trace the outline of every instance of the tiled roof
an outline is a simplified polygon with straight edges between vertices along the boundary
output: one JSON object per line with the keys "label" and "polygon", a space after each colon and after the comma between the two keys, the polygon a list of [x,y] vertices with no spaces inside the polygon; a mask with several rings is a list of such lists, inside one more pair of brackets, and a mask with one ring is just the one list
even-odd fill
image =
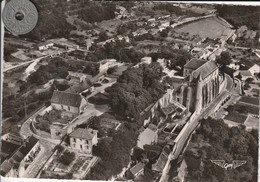
{"label": "tiled roof", "polygon": [[90,140],[96,135],[97,131],[96,130],[88,129],[78,128],[74,130],[69,136],[71,137],[83,139]]}
{"label": "tiled roof", "polygon": [[55,90],[53,93],[53,95],[51,99],[51,103],[55,103],[59,104],[64,105],[75,107],[79,107],[81,103],[82,99],[82,97],[78,94],[65,92],[63,91],[59,91]]}
{"label": "tiled roof", "polygon": [[10,159],[7,159],[1,164],[0,169],[0,174],[4,176],[14,167],[16,166],[17,168],[17,163],[19,166],[19,164],[24,158],[31,150],[36,144],[38,141],[38,139],[33,136],[31,136],[27,138],[22,146],[14,153]]}
{"label": "tiled roof", "polygon": [[30,136],[25,143],[21,148],[19,151],[26,156],[30,151],[36,144],[39,140],[33,136]]}
{"label": "tiled roof", "polygon": [[149,124],[148,128],[155,132],[158,130],[157,126],[153,124]]}
{"label": "tiled roof", "polygon": [[142,169],[143,171],[144,165],[143,163],[139,163],[137,164],[130,169],[131,173],[134,175],[141,171]]}
{"label": "tiled roof", "polygon": [[240,73],[242,76],[252,76],[251,72],[247,70],[241,70]]}
{"label": "tiled roof", "polygon": [[169,154],[171,153],[171,151],[168,146],[165,146],[162,151],[162,152],[159,157],[156,163],[152,165],[152,169],[156,171],[163,171],[164,168],[167,162]]}
{"label": "tiled roof", "polygon": [[4,176],[10,171],[13,166],[14,165],[7,160],[6,160],[1,164],[0,169],[0,175]]}
{"label": "tiled roof", "polygon": [[187,63],[184,65],[184,68],[192,69],[195,70],[203,65],[205,62],[204,60],[198,59],[192,58],[194,59],[192,59]]}
{"label": "tiled roof", "polygon": [[201,78],[204,79],[214,71],[218,68],[218,67],[214,61],[209,61],[207,62],[194,71],[192,72],[193,78],[198,78],[199,75],[201,75]]}

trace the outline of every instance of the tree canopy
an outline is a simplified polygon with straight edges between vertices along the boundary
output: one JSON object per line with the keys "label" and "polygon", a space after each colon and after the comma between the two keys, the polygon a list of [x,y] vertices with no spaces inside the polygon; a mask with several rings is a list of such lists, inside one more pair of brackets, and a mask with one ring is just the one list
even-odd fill
{"label": "tree canopy", "polygon": [[139,118],[140,114],[147,106],[156,101],[163,95],[164,91],[163,84],[159,81],[163,75],[162,68],[158,62],[154,62],[149,65],[145,64],[138,68],[131,68],[127,70],[118,78],[118,82],[108,89],[106,90],[108,91],[112,109],[118,114],[124,117],[134,118],[136,122]]}
{"label": "tree canopy", "polygon": [[[191,142],[195,144],[191,149],[185,152],[185,156],[188,156],[194,158],[201,158],[204,165],[202,169],[195,170],[191,171],[188,167],[188,179],[193,179],[194,182],[199,179],[202,181],[238,181],[249,182],[257,181],[258,157],[258,130],[247,131],[243,125],[241,125],[238,127],[229,127],[225,124],[223,120],[217,120],[210,118],[201,120],[201,125],[196,131],[192,138]],[[224,160],[229,163],[232,163],[233,160],[244,160],[248,162],[246,164],[235,169],[230,170],[226,170],[218,166],[213,164],[210,160]]]}

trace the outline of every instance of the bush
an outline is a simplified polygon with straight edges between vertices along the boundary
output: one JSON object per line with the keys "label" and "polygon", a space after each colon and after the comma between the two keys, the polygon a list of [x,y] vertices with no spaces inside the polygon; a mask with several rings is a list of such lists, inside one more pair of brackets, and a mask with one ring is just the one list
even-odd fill
{"label": "bush", "polygon": [[64,147],[60,145],[56,145],[58,146],[55,146],[54,150],[57,150],[57,153],[61,153],[64,149]]}
{"label": "bush", "polygon": [[65,165],[69,165],[75,158],[75,153],[71,152],[67,150],[60,156],[59,161],[59,162]]}
{"label": "bush", "polygon": [[117,71],[118,70],[118,66],[113,66],[115,67],[108,68],[107,73],[107,74],[111,74]]}

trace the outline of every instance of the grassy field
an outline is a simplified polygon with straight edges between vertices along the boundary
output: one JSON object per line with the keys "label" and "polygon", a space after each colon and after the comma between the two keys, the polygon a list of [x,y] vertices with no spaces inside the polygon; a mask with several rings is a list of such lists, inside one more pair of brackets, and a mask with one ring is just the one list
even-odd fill
{"label": "grassy field", "polygon": [[184,25],[176,28],[176,32],[180,33],[183,32],[188,33],[191,35],[198,35],[203,38],[204,38],[208,37],[213,39],[220,38],[226,34],[226,32],[230,32],[230,29],[225,26],[223,21],[223,23],[215,17],[209,17],[211,18],[204,19],[190,23]]}

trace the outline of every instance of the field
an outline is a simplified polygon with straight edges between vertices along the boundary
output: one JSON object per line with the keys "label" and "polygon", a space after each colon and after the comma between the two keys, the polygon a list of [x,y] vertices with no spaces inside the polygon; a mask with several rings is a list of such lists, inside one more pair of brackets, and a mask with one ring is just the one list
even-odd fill
{"label": "field", "polygon": [[259,104],[259,99],[257,98],[250,97],[245,96],[241,97],[241,99],[239,101],[244,103],[251,104],[258,106]]}
{"label": "field", "polygon": [[229,106],[226,110],[228,111],[228,115],[224,118],[227,120],[229,120],[238,123],[244,123],[248,115],[248,114],[259,115],[259,107],[253,105],[249,105],[238,102],[237,104]]}
{"label": "field", "polygon": [[231,31],[225,23],[215,17],[211,17],[209,18],[200,20],[190,23],[184,25],[176,28],[176,32],[180,33],[183,32],[188,33],[191,35],[198,35],[202,38],[204,38],[208,37],[214,39],[223,37],[223,38]]}

